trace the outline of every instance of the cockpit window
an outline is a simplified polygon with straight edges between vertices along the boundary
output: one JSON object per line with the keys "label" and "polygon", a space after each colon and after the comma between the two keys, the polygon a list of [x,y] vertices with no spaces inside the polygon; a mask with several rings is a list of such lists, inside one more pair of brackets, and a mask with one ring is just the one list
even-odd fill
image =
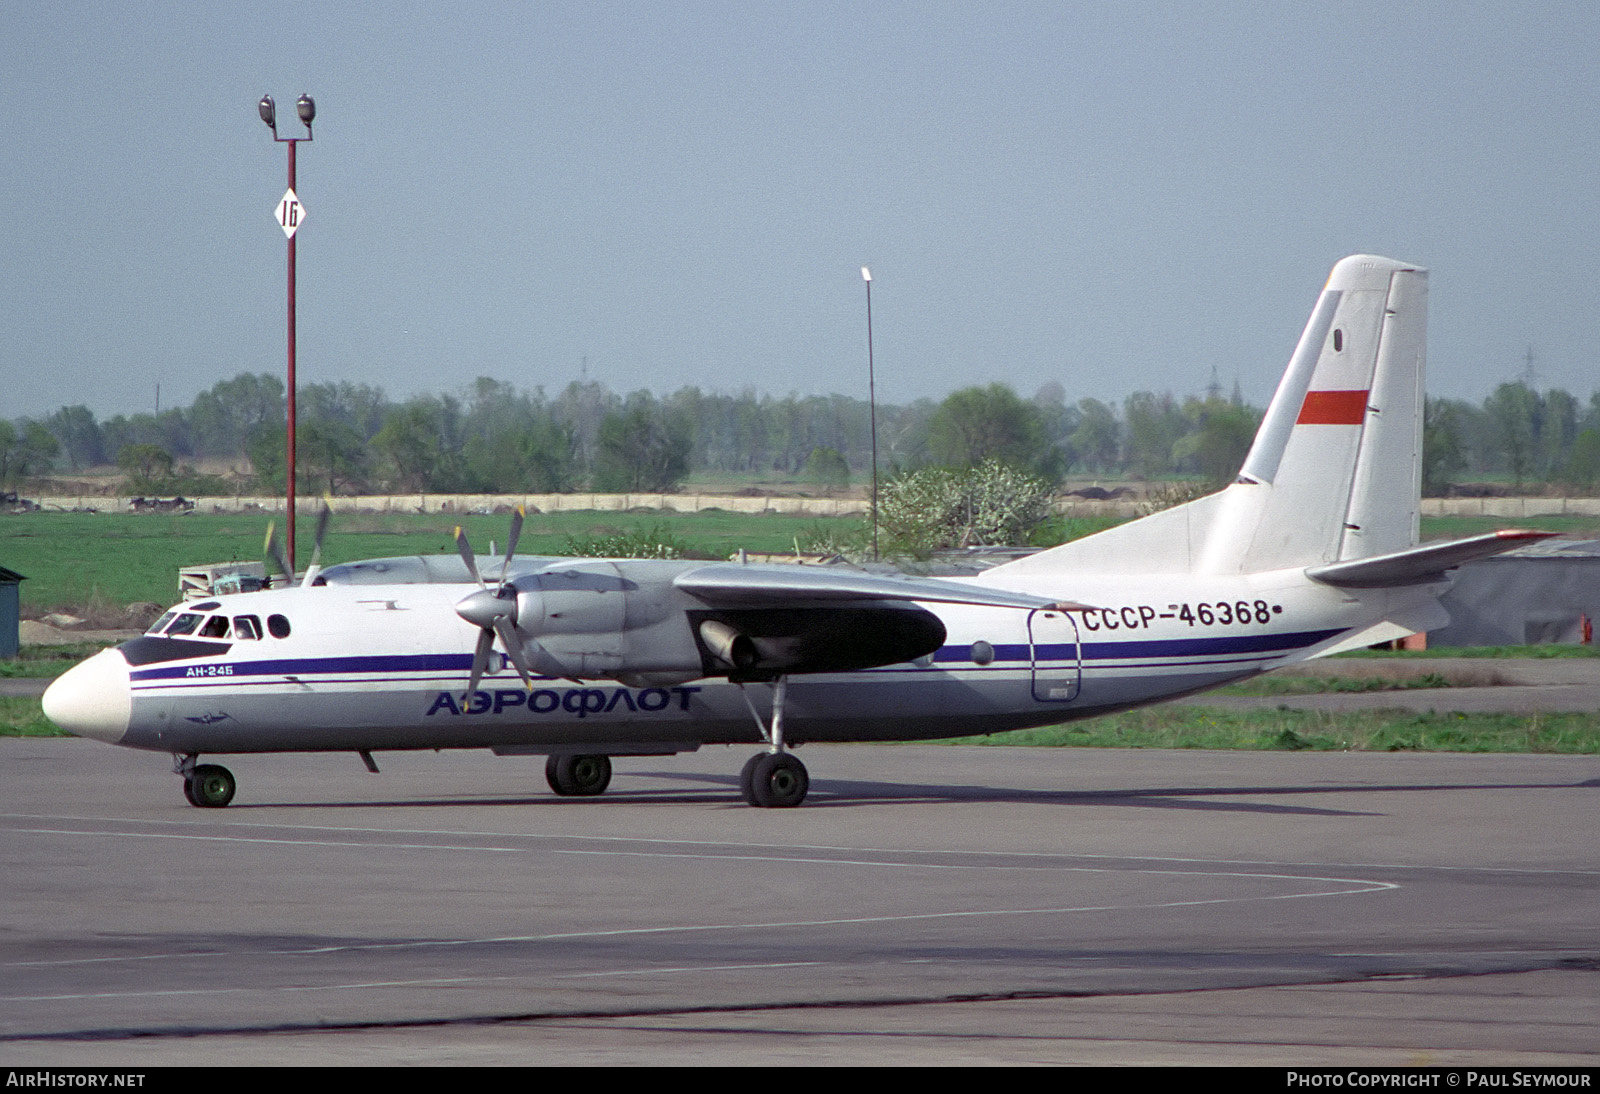
{"label": "cockpit window", "polygon": [[177,613],[173,611],[168,611],[159,618],[153,625],[149,627],[145,633],[153,635],[162,633],[165,628],[175,617]]}
{"label": "cockpit window", "polygon": [[193,613],[184,613],[164,632],[169,636],[174,636],[192,634],[205,616]]}
{"label": "cockpit window", "polygon": [[199,636],[213,638],[227,638],[229,633],[229,618],[221,614],[208,618],[199,631]]}
{"label": "cockpit window", "polygon": [[275,614],[268,617],[267,624],[269,633],[276,638],[287,638],[290,633],[290,623],[284,615]]}
{"label": "cockpit window", "polygon": [[233,625],[235,638],[243,640],[259,640],[262,634],[259,617],[251,615],[234,617]]}

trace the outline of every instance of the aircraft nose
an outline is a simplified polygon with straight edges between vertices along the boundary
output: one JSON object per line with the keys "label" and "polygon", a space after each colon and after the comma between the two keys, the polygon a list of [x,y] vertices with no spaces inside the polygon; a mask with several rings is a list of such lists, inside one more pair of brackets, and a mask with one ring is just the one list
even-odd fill
{"label": "aircraft nose", "polygon": [[131,694],[129,665],[117,649],[106,649],[67,671],[48,687],[42,701],[44,714],[55,724],[73,734],[117,744],[128,730],[131,716]]}

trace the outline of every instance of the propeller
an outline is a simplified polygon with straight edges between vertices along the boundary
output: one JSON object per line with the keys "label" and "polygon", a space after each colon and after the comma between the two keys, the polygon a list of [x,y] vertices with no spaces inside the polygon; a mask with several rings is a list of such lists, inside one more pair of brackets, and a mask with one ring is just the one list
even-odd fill
{"label": "propeller", "polygon": [[[284,555],[282,547],[277,537],[275,521],[269,523],[263,547],[264,561],[270,563],[285,580],[285,584],[292,584],[293,578],[293,573]],[[267,587],[271,586],[270,574]]]}
{"label": "propeller", "polygon": [[[266,562],[284,577],[285,585],[294,585],[294,574],[278,539],[275,522],[269,522],[263,549]],[[319,512],[315,531],[314,548],[311,561],[301,580],[301,586],[310,586],[320,571],[320,558],[323,541],[331,520],[331,504],[325,499]]]}
{"label": "propeller", "polygon": [[331,503],[326,497],[318,514],[314,537],[314,550],[309,564],[302,581],[302,587],[310,587],[320,571],[320,559],[323,541],[331,519]]}
{"label": "propeller", "polygon": [[513,515],[504,561],[497,586],[492,591],[484,581],[478,569],[475,556],[461,527],[455,529],[456,545],[469,573],[481,589],[457,602],[456,611],[465,619],[481,629],[475,648],[467,696],[476,692],[487,667],[488,659],[497,636],[529,691],[533,688],[532,672],[523,654],[523,644],[516,632],[517,592],[507,579],[524,518],[524,510],[520,505]]}

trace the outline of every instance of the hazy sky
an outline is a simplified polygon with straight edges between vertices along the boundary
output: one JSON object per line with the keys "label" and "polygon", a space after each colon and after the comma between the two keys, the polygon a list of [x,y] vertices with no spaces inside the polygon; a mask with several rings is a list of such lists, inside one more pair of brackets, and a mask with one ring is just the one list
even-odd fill
{"label": "hazy sky", "polygon": [[8,212],[0,270],[0,418],[82,402],[103,415],[185,404],[221,378],[284,368],[285,241],[271,215],[286,182],[286,154],[255,115],[261,93],[277,98],[283,134],[302,135],[291,104],[304,91],[318,101],[315,143],[300,145],[299,378],[379,384],[393,397],[454,390],[481,374],[553,391],[586,373],[614,388],[866,394],[863,263],[871,265],[879,399],[896,403],[1000,379],[1027,395],[1057,379],[1070,396],[1118,400],[1135,389],[1199,392],[1212,374],[1265,402],[1332,262],[1349,252],[1376,252],[1432,268],[1430,391],[1475,400],[1522,371],[1530,343],[1541,382],[1586,396],[1600,385],[1596,366],[1600,7],[1592,3],[786,3],[224,4],[0,0],[0,198]]}

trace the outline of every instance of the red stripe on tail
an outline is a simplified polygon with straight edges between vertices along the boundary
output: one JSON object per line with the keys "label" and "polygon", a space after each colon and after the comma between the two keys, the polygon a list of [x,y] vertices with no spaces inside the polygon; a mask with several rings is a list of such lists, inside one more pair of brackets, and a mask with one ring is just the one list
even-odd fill
{"label": "red stripe on tail", "polygon": [[1369,391],[1365,390],[1308,391],[1295,424],[1348,425],[1362,425],[1368,402]]}

